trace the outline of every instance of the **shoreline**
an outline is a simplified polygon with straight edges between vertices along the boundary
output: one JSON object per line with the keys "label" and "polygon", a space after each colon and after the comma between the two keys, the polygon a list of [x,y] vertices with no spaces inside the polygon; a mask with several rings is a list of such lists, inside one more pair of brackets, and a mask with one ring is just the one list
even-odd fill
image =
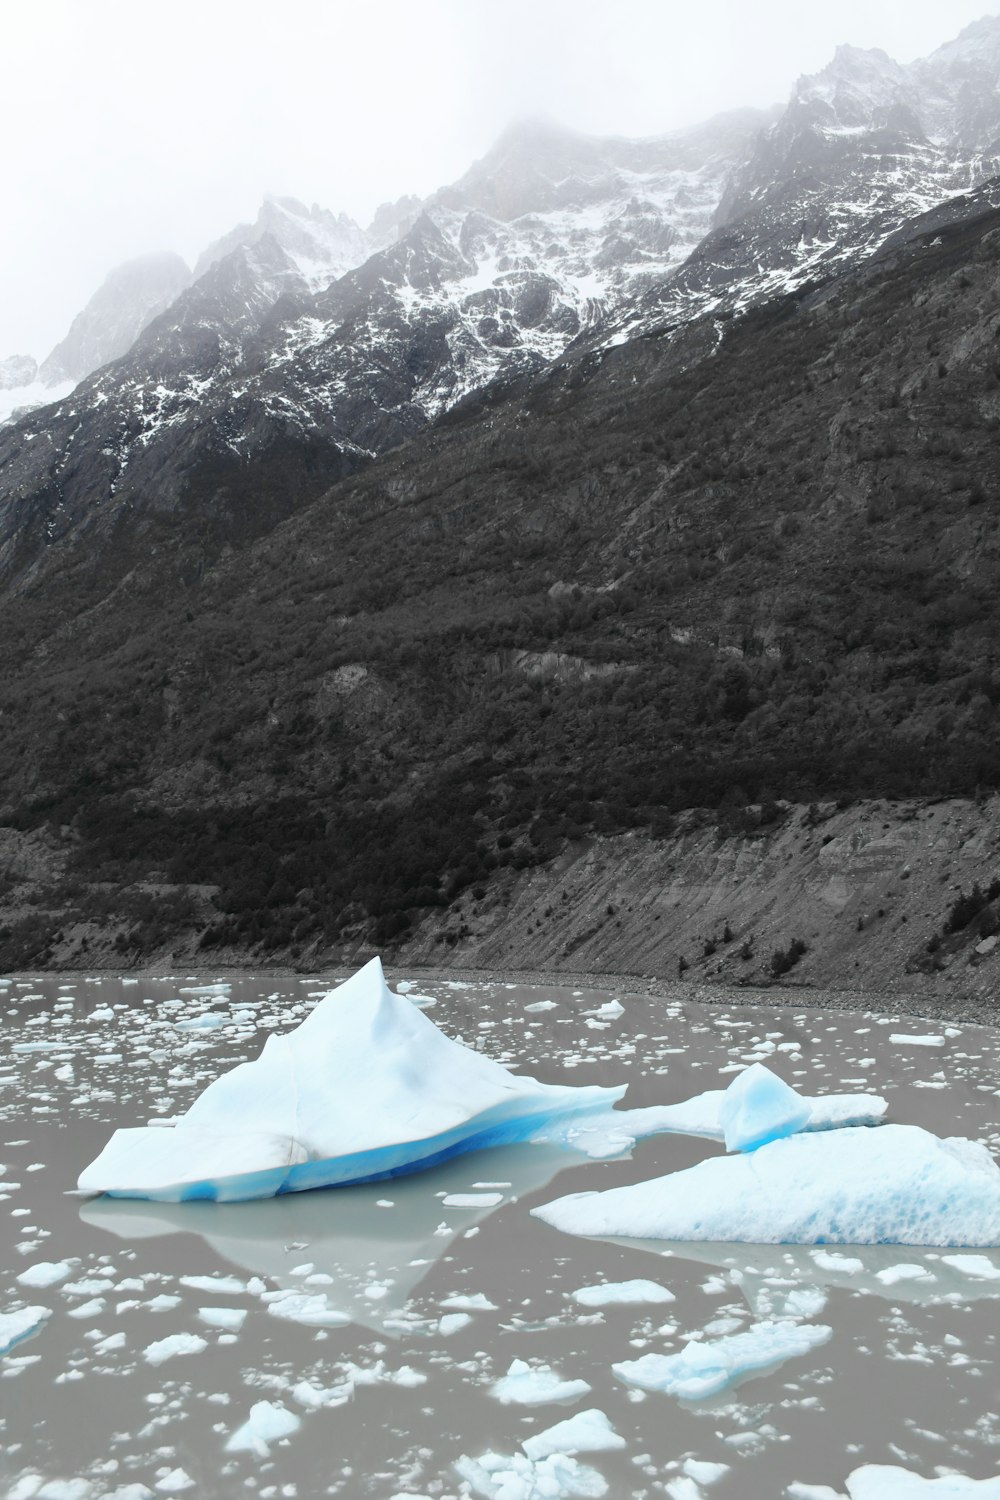
{"label": "shoreline", "polygon": [[[512,984],[540,988],[567,988],[615,992],[623,999],[657,997],[673,1003],[692,1003],[732,1008],[796,1007],[988,1027],[995,1031],[1000,1025],[996,1010],[979,997],[966,994],[944,995],[838,989],[806,985],[730,986],[697,980],[666,979],[653,975],[605,972],[532,969],[503,970],[387,963],[385,967],[390,982],[406,979],[437,982]],[[263,976],[279,979],[342,981],[361,965],[336,964],[310,973],[287,965],[243,965],[236,963],[210,968],[166,965],[163,970],[151,969],[59,970],[27,971],[3,977],[11,980],[81,982],[105,977],[158,980],[181,978],[209,983],[222,981],[228,976],[239,979]]]}

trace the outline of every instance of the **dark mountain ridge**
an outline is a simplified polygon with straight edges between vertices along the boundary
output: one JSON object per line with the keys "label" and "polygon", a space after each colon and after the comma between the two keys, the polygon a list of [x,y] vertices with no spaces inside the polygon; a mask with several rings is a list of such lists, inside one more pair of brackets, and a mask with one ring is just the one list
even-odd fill
{"label": "dark mountain ridge", "polygon": [[55,931],[93,932],[96,903],[135,959],[180,932],[203,932],[204,952],[263,952],[320,961],[372,941],[385,947],[504,868],[542,865],[581,839],[634,828],[665,836],[682,809],[707,808],[723,833],[750,838],[790,800],[972,796],[1000,782],[997,564],[1000,557],[1000,211],[960,201],[950,227],[939,221],[859,268],[732,318],[709,318],[555,365],[546,375],[471,396],[424,433],[180,587],[152,554],[137,555],[113,598],[95,595],[71,552],[46,587],[7,601],[1,623],[10,654],[2,705],[5,826],[50,852],[64,874],[27,909],[15,880],[8,895],[6,963],[45,963]]}

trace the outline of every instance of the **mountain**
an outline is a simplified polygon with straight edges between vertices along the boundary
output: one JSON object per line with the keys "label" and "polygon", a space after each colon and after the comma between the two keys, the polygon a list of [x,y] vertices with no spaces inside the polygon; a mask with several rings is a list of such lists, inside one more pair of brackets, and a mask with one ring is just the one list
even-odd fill
{"label": "mountain", "polygon": [[[45,587],[6,601],[0,621],[8,647],[0,770],[11,871],[4,964],[47,963],[56,932],[67,962],[100,933],[133,956],[181,940],[211,954],[265,953],[320,963],[376,943],[463,943],[487,894],[534,867],[555,923],[563,854],[606,836],[667,837],[685,809],[739,841],[780,825],[790,803],[965,796],[1000,783],[997,565],[1000,558],[996,277],[1000,274],[1000,210],[917,234],[885,255],[720,325],[711,314],[672,335],[644,337],[467,401],[364,472],[345,478],[279,526],[179,582],[161,546],[132,554],[129,575],[108,599],[73,551]],[[28,903],[24,864],[38,872]]]}
{"label": "mountain", "polygon": [[[450,188],[385,208],[366,232],[281,199],[214,249],[201,272],[118,360],[87,377],[67,399],[0,432],[0,627],[7,658],[1,693],[0,964],[81,963],[91,941],[132,961],[149,952],[274,955],[313,964],[389,943],[423,956],[470,942],[487,903],[502,907],[516,880],[536,880],[530,922],[566,931],[559,873],[603,839],[705,849],[704,827],[733,844],[770,836],[799,802],[807,831],[855,799],[980,798],[1000,783],[997,637],[1000,205],[995,110],[1000,21],[989,20],[905,69],[881,54],[842,48],[776,118],[735,115],[656,141],[592,140],[539,121],[520,123]],[[823,901],[840,911],[836,870]],[[306,273],[322,240],[327,270]]]}
{"label": "mountain", "polygon": [[715,211],[711,230],[673,281],[660,286],[621,322],[629,332],[660,325],[712,308],[728,312],[781,293],[874,251],[900,224],[997,177],[1000,172],[1000,17],[986,17],[926,58],[902,67],[880,50],[841,46],[825,70],[799,79],[786,109],[759,137],[751,154],[729,179]]}
{"label": "mountain", "polygon": [[306,286],[312,290],[320,289],[366,258],[372,248],[368,238],[358,225],[344,214],[335,215],[314,205],[310,209],[293,198],[269,197],[263,203],[253,224],[239,225],[205,250],[196,263],[192,279],[197,280],[211,266],[241,246],[253,246],[267,237],[277,242]]}
{"label": "mountain", "polygon": [[[22,587],[50,565],[53,551],[84,537],[92,564],[112,578],[128,563],[121,536],[165,517],[197,512],[198,550],[239,544],[495,379],[541,372],[577,338],[680,262],[706,229],[732,163],[747,145],[762,117],[746,111],[693,130],[646,142],[597,141],[537,124],[513,129],[486,159],[415,213],[412,201],[397,206],[401,236],[341,275],[344,254],[363,254],[362,236],[346,221],[278,199],[208,253],[202,274],[143,332],[122,360],[85,380],[62,406],[31,414],[0,439],[0,576]],[[334,258],[318,273],[320,240]]]}
{"label": "mountain", "polygon": [[40,380],[47,386],[56,386],[68,381],[78,382],[95,370],[114,361],[127,352],[143,329],[171,304],[189,280],[190,273],[184,261],[174,253],[148,255],[128,261],[112,271],[72,324],[68,333],[43,362],[39,371]]}

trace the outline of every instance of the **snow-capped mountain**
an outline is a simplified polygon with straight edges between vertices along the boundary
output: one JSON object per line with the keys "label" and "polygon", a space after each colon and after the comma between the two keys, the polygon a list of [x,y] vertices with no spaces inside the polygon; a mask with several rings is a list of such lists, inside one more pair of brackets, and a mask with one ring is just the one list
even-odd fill
{"label": "snow-capped mountain", "polygon": [[663,284],[623,321],[626,332],[712,309],[737,309],[791,289],[876,250],[903,222],[924,214],[943,201],[978,187],[1000,173],[1000,17],[986,17],[926,58],[902,67],[881,50],[841,46],[826,69],[799,80],[785,111],[758,139],[748,158],[731,177],[714,213],[712,230],[672,283]]}
{"label": "snow-capped mountain", "polygon": [[204,271],[142,334],[124,358],[89,377],[62,406],[29,415],[0,446],[0,487],[20,508],[0,508],[0,545],[29,498],[37,536],[53,542],[109,501],[114,513],[131,504],[173,510],[185,503],[202,474],[212,474],[220,513],[251,459],[280,467],[282,505],[293,504],[410,435],[466,395],[502,376],[539,372],[580,335],[677,267],[707,229],[729,173],[763,120],[749,110],[690,131],[642,142],[595,140],[536,124],[515,128],[461,180],[419,209],[408,199],[376,215],[371,241],[396,224],[401,236],[365,258],[369,238],[348,221],[280,199],[265,204],[254,226],[242,226],[203,256]]}
{"label": "snow-capped mountain", "polygon": [[125,354],[145,327],[172,303],[190,279],[189,269],[180,256],[171,253],[144,256],[128,261],[112,271],[72,324],[68,333],[43,362],[39,371],[40,378],[46,386],[56,386],[68,381],[78,382],[93,371]]}
{"label": "snow-capped mountain", "polygon": [[[366,230],[346,218],[284,198],[267,199],[253,224],[240,225],[201,255],[192,281],[174,264],[178,287],[161,315],[129,322],[119,310],[143,300],[109,294],[104,315],[95,299],[41,375],[101,364],[61,404],[28,414],[0,435],[0,572],[28,573],[46,547],[107,515],[196,512],[229,541],[242,540],[474,394],[500,381],[537,376],[559,359],[722,311],[730,313],[849,267],[962,193],[970,206],[994,200],[1000,164],[1000,18],[986,18],[924,60],[902,67],[882,52],[842,47],[821,73],[801,79],[781,112],[732,112],[697,128],[643,141],[589,138],[537,120],[513,126],[461,179],[422,202],[410,197],[382,207]],[[112,347],[122,356],[110,364],[94,358]]]}
{"label": "snow-capped mountain", "polygon": [[345,214],[337,215],[313,205],[310,209],[291,197],[268,197],[262,205],[254,222],[238,226],[206,249],[195,264],[194,275],[195,281],[211,266],[241,246],[254,246],[267,237],[277,242],[308,290],[319,290],[364,260],[374,247],[363,230]]}
{"label": "snow-capped mountain", "polygon": [[35,381],[38,371],[37,361],[31,355],[12,355],[0,361],[0,391],[15,390],[30,384]]}

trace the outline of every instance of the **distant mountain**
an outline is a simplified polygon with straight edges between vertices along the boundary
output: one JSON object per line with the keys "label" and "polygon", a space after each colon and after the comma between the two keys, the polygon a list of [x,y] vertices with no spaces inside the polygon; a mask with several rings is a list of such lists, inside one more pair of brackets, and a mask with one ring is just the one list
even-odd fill
{"label": "distant mountain", "polygon": [[68,381],[76,382],[125,354],[145,327],[171,304],[190,279],[188,267],[178,255],[167,253],[144,256],[125,263],[113,270],[82,311],[74,320],[67,335],[51,352],[39,368],[39,377],[46,386],[56,386]]}
{"label": "distant mountain", "polygon": [[[540,373],[576,339],[673,271],[705,232],[727,178],[764,117],[749,111],[649,142],[598,141],[538,124],[516,127],[457,184],[436,194],[418,213],[411,199],[375,217],[384,229],[392,221],[404,232],[342,275],[344,258],[364,255],[364,236],[351,222],[279,199],[265,205],[253,226],[242,226],[202,257],[203,273],[145,330],[122,360],[93,374],[64,406],[30,414],[0,445],[0,576],[28,578],[60,546],[85,533],[96,564],[101,541],[149,513],[198,513],[199,545],[235,545],[495,380]],[[113,573],[123,555],[115,542],[106,561]]]}
{"label": "distant mountain", "polygon": [[37,363],[31,355],[14,355],[0,361],[0,391],[12,390],[34,383],[38,373]]}

